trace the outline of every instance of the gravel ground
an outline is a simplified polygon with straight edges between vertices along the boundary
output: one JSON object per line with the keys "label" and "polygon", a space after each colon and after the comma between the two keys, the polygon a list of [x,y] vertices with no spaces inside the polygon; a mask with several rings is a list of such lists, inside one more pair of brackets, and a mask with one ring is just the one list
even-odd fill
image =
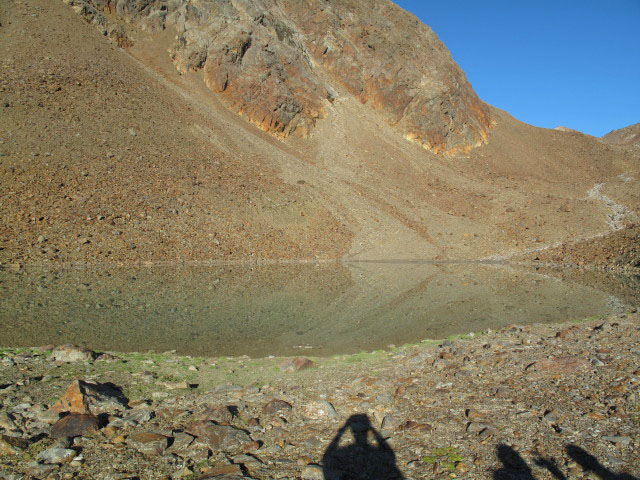
{"label": "gravel ground", "polygon": [[100,354],[74,347],[2,350],[0,381],[0,478],[228,478],[287,479],[355,478],[632,479],[640,474],[640,361],[640,317],[636,312],[560,325],[508,326],[501,330],[375,352],[328,358],[200,358],[163,354]]}

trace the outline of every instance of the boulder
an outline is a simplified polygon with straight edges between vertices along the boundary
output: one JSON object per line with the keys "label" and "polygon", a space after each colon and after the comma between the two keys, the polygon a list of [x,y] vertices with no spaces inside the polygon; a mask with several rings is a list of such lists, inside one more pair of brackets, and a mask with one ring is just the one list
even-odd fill
{"label": "boulder", "polygon": [[64,363],[69,363],[87,361],[93,361],[97,356],[97,354],[91,350],[73,345],[67,344],[68,345],[57,346],[52,352],[51,359],[57,362]]}
{"label": "boulder", "polygon": [[312,401],[302,406],[302,415],[308,419],[315,420],[327,417],[330,418],[337,418],[338,415],[335,409],[331,403],[325,400],[319,400],[315,401]]}
{"label": "boulder", "polygon": [[70,449],[66,448],[50,448],[39,453],[36,458],[39,461],[46,464],[59,464],[68,463],[72,461],[77,454],[75,450]]}
{"label": "boulder", "polygon": [[94,415],[89,414],[71,413],[58,420],[51,428],[51,437],[56,438],[72,437],[81,436],[97,431],[99,427],[98,417]]}
{"label": "boulder", "polygon": [[104,384],[92,383],[80,380],[75,380],[68,387],[64,394],[57,403],[50,408],[55,412],[65,412],[97,415],[103,413],[110,413],[125,410],[128,404],[128,400],[124,396],[120,389],[110,384]]}

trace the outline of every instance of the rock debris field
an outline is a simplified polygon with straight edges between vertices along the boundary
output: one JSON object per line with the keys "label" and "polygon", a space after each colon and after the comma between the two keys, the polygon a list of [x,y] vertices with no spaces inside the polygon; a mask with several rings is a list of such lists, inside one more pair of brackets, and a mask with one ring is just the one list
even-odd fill
{"label": "rock debris field", "polygon": [[186,358],[172,353],[99,353],[73,346],[2,350],[0,376],[0,478],[79,479],[360,479],[635,479],[640,473],[640,333],[638,312],[559,325],[508,326],[500,330],[374,352],[328,358]]}

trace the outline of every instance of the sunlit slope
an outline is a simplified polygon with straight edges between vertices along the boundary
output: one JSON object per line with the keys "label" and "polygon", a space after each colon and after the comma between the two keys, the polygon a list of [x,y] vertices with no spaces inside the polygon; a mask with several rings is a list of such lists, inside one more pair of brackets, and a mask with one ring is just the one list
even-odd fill
{"label": "sunlit slope", "polygon": [[[387,114],[356,97],[345,85],[335,84],[335,98],[306,136],[278,136],[262,130],[230,108],[226,100],[206,86],[203,71],[179,73],[168,52],[176,37],[171,29],[155,32],[129,31],[134,44],[122,50],[61,1],[30,0],[24,3],[5,2],[0,7],[4,48],[2,84],[0,215],[0,259],[3,263],[185,261],[256,259],[379,258],[480,258],[536,248],[609,231],[612,203],[625,206],[624,221],[634,218],[639,205],[638,160],[633,153],[580,134],[540,129],[525,125],[501,111],[489,109],[495,125],[488,132],[488,143],[465,154],[438,155],[405,138],[402,128],[390,121]],[[600,182],[600,195],[588,194]]]}

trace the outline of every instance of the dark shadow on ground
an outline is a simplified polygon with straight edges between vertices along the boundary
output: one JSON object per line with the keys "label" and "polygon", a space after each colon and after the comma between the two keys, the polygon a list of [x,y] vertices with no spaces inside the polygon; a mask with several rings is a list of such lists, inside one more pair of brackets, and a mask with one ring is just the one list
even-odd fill
{"label": "dark shadow on ground", "polygon": [[600,464],[596,458],[581,448],[573,445],[566,446],[566,449],[568,454],[574,461],[580,465],[585,472],[592,472],[599,476],[603,480],[640,480],[636,477],[625,473],[619,474],[612,472]]}
{"label": "dark shadow on ground", "polygon": [[[395,455],[393,451],[386,441],[372,425],[367,414],[357,414],[350,417],[340,429],[325,451],[322,462],[325,479],[329,480],[336,478],[343,480],[388,480],[405,479],[396,466]],[[353,436],[354,442],[344,446],[339,445],[344,436],[350,429]],[[370,443],[371,439],[376,443]]]}
{"label": "dark shadow on ground", "polygon": [[[503,467],[495,471],[493,475],[494,480],[536,480],[530,467],[517,451],[507,445],[501,444],[497,446],[496,451],[498,458],[502,463]],[[602,480],[640,480],[640,479],[629,474],[624,473],[618,474],[611,471],[605,467],[593,456],[581,448],[574,445],[567,445],[566,450],[567,454],[577,463],[580,465],[584,473],[594,473]],[[552,474],[555,479],[562,480],[567,480],[567,477],[562,473],[555,460],[543,457],[538,457],[533,461],[537,466],[545,468]]]}

